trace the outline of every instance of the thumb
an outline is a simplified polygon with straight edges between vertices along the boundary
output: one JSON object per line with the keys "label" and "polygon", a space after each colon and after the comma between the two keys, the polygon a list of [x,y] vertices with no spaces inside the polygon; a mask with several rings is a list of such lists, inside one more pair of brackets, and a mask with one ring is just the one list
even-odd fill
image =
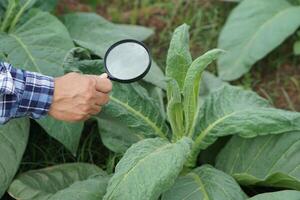
{"label": "thumb", "polygon": [[100,75],[100,78],[108,78],[108,77],[107,73],[104,73]]}

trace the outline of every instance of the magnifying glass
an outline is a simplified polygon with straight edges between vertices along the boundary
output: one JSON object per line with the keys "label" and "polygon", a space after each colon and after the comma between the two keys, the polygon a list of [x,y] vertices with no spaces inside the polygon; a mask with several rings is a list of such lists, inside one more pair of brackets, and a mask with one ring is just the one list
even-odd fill
{"label": "magnifying glass", "polygon": [[149,72],[151,65],[151,57],[148,49],[143,43],[136,40],[131,39],[122,40],[117,42],[110,47],[107,51],[104,58],[104,65],[106,72],[108,75],[109,79],[119,82],[124,83],[129,83],[137,81],[141,79]]}

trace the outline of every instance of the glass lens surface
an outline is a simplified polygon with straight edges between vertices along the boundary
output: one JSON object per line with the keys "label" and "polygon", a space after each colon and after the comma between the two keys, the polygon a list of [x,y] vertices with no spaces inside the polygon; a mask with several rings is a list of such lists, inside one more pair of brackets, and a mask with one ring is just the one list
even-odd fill
{"label": "glass lens surface", "polygon": [[150,58],[147,50],[141,45],[137,43],[133,42],[126,42],[118,45],[111,49],[106,58],[106,67],[112,77],[122,80],[130,80],[138,77],[144,73],[147,69],[149,65],[150,61]]}

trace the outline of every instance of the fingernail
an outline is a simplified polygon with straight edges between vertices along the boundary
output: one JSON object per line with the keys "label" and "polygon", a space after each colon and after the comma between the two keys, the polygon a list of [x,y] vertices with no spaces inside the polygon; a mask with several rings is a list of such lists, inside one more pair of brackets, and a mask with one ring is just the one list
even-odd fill
{"label": "fingernail", "polygon": [[100,75],[100,78],[107,78],[108,77],[107,73],[104,73]]}

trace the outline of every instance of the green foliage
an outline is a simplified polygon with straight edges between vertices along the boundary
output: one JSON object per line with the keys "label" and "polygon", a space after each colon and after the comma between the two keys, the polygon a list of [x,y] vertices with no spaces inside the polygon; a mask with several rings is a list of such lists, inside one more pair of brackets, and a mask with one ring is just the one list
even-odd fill
{"label": "green foliage", "polygon": [[5,125],[0,128],[0,149],[1,153],[0,160],[0,197],[2,196],[10,184],[17,171],[27,144],[29,133],[29,119],[17,119],[19,120],[14,120]]}
{"label": "green foliage", "polygon": [[0,32],[0,51],[8,54],[7,58],[11,64],[26,70],[34,71],[53,76],[58,76],[64,74],[62,64],[65,56],[70,49],[74,47],[74,46],[67,30],[59,20],[55,17],[46,12],[38,11],[29,18],[24,24],[20,24],[13,32],[8,33]]}
{"label": "green foliage", "polygon": [[[86,123],[85,130],[93,127],[89,134],[93,133],[100,134],[102,143],[107,149],[109,156],[106,169],[110,176],[95,165],[80,163],[67,164],[26,172],[17,176],[9,188],[9,194],[16,199],[50,200],[65,199],[110,200],[205,199],[210,200],[231,199],[242,200],[248,198],[239,185],[259,185],[299,189],[299,175],[297,154],[300,148],[298,144],[300,127],[300,113],[272,108],[267,101],[253,92],[234,87],[205,71],[206,67],[220,56],[219,67],[221,78],[229,80],[239,77],[257,61],[277,46],[298,27],[300,23],[288,19],[299,16],[299,8],[291,5],[283,0],[277,0],[273,2],[253,0],[244,0],[235,10],[229,19],[220,38],[220,47],[226,50],[214,49],[193,60],[189,48],[189,25],[183,24],[177,28],[172,37],[166,61],[166,77],[155,63],[146,77],[141,82],[130,84],[113,83],[113,90],[110,94],[110,101],[101,112]],[[39,10],[43,9],[52,10],[50,1],[13,0],[0,2],[1,29],[0,36],[0,57],[27,70],[35,71],[52,76],[59,76],[72,71],[91,74],[100,74],[104,72],[102,59],[107,48],[118,40],[131,38],[144,41],[154,32],[150,29],[139,26],[114,24],[93,13],[73,13],[62,17],[63,23],[49,13]],[[5,192],[17,170],[27,142],[30,122],[26,119],[12,121],[0,129],[0,147],[4,153],[0,155],[0,191],[1,195]],[[84,123],[64,123],[48,117],[37,121],[49,135],[60,142],[75,155],[80,141]],[[199,166],[197,159],[200,152],[215,143],[216,139],[230,135],[235,135],[218,156],[216,167],[224,172],[207,165]],[[259,195],[252,199],[284,198],[299,198],[299,193],[294,191],[280,191],[282,192]],[[255,17],[247,22],[248,13],[254,13]],[[238,30],[234,33],[227,31],[237,26]],[[221,67],[223,62],[227,65],[226,69]],[[119,161],[114,171],[113,165]]]}
{"label": "green foliage", "polygon": [[243,200],[247,198],[245,194],[241,189],[235,180],[230,176],[208,165],[204,165],[197,168],[188,173],[187,175],[179,177],[174,184],[171,189],[163,194],[162,200],[179,200],[184,199],[189,200],[208,199],[206,200],[222,199]]}
{"label": "green foliage", "polygon": [[170,143],[166,140],[158,138],[153,139],[146,139],[131,146],[116,167],[115,172],[109,183],[104,200],[112,200],[116,199],[121,200],[128,200],[126,199],[137,200],[143,199],[156,200],[160,195],[160,194],[171,186],[180,172],[190,152],[190,146],[192,141],[188,138],[184,138],[175,143]]}
{"label": "green foliage", "polygon": [[68,200],[78,199],[91,200],[98,200],[102,198],[106,190],[107,183],[110,177],[103,171],[95,165],[80,163],[75,163],[73,164],[64,164],[53,167],[37,170],[30,171],[20,175],[14,180],[9,189],[9,194],[16,199],[25,200],[25,199],[38,200],[46,200],[44,199],[55,200],[61,199]]}
{"label": "green foliage", "polygon": [[[117,152],[122,152],[124,148],[129,146],[138,140],[150,137],[157,137],[166,138],[169,134],[169,128],[164,120],[157,102],[149,96],[145,89],[136,83],[126,85],[118,83],[113,83],[113,90],[110,95],[110,102],[105,106],[100,114],[96,117],[99,123],[100,133],[104,143],[108,144],[107,147]],[[111,140],[116,141],[111,144]],[[128,134],[124,136],[124,132]],[[123,140],[125,136],[127,140]]]}
{"label": "green foliage", "polygon": [[268,102],[252,92],[244,90],[240,88],[231,86],[226,86],[208,95],[208,96],[200,109],[194,134],[195,143],[192,152],[190,164],[194,163],[200,150],[206,148],[210,145],[215,142],[218,137],[235,134],[239,135],[246,138],[254,137],[259,135],[276,134],[284,133],[289,131],[300,130],[300,113],[291,112],[272,108],[268,103]]}
{"label": "green foliage", "polygon": [[222,150],[217,159],[216,167],[235,177],[237,181],[243,185],[259,185],[281,187],[300,190],[300,172],[299,168],[300,164],[299,152],[300,148],[300,135],[298,130],[297,132],[287,133],[279,135],[262,136],[252,139],[243,139],[239,137],[233,137],[223,150]]}
{"label": "green foliage", "polygon": [[266,0],[244,0],[233,10],[224,27],[219,38],[219,48],[226,50],[226,54],[222,55],[218,61],[218,68],[219,76],[224,80],[234,80],[240,77],[249,71],[253,64],[264,57],[283,42],[286,38],[295,32],[300,25],[300,6],[292,6],[287,0],[274,0],[270,1]]}

